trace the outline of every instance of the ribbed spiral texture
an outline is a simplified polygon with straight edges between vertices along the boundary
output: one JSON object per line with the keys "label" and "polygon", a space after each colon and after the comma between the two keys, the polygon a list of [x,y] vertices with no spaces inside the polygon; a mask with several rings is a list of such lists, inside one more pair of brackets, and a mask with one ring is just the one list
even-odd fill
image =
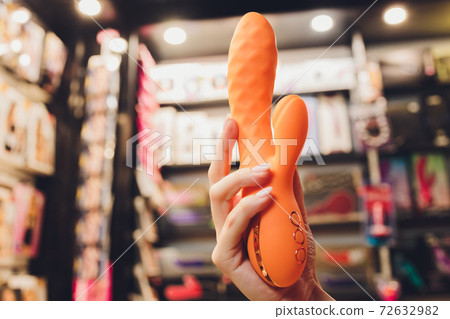
{"label": "ribbed spiral texture", "polygon": [[[236,28],[229,50],[228,61],[228,87],[231,112],[233,119],[235,113],[239,113],[239,138],[249,138],[254,145],[257,139],[264,138],[268,141],[263,147],[269,149],[269,141],[271,137],[270,120],[271,113],[270,108],[272,100],[277,61],[277,50],[274,32],[269,22],[261,15],[253,11],[243,16]],[[240,145],[239,149],[241,161],[248,155],[246,148]],[[252,125],[263,113],[263,116],[257,121],[257,125]],[[246,166],[253,166],[257,164],[253,162]]]}

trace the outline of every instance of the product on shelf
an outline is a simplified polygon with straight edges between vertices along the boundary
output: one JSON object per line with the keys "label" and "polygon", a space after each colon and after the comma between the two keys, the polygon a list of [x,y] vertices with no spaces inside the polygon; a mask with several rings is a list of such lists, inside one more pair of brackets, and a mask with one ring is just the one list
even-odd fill
{"label": "product on shelf", "polygon": [[23,24],[16,22],[13,18],[12,12],[20,7],[16,3],[2,4],[0,3],[0,44],[4,46],[4,51],[1,57],[1,61],[8,67],[13,70],[19,75],[32,82],[38,82],[40,75],[45,32],[41,27],[31,20]]}
{"label": "product on shelf", "polygon": [[376,290],[382,301],[398,301],[399,299],[400,294],[401,290],[401,286],[399,281],[395,279],[388,279],[381,277],[375,277],[375,280]]}
{"label": "product on shelf", "polygon": [[52,32],[48,32],[46,35],[44,45],[44,49],[42,61],[43,65],[43,75],[42,80],[40,84],[45,90],[51,94],[56,92],[60,84],[61,79],[64,69],[66,63],[68,52],[63,42]]}
{"label": "product on shelf", "polygon": [[438,154],[416,154],[412,156],[412,176],[415,193],[415,197],[419,210],[431,213],[435,211],[439,212],[450,208],[450,198],[449,171],[445,156]]}
{"label": "product on shelf", "polygon": [[[79,301],[106,301],[111,300],[112,278],[112,270],[109,263],[105,263],[100,270],[101,277],[97,277],[88,279],[80,277],[76,277],[73,282],[73,299]],[[92,260],[93,263],[96,260]]]}
{"label": "product on shelf", "polygon": [[390,185],[381,183],[376,185],[368,185],[360,187],[358,191],[361,198],[361,206],[364,213],[364,226],[366,239],[370,245],[377,246],[392,244],[395,239],[396,214],[392,189]]}
{"label": "product on shelf", "polygon": [[305,102],[308,112],[308,121],[309,125],[307,137],[304,148],[302,150],[301,156],[304,157],[311,155],[320,155],[320,143],[318,125],[318,101],[316,97],[312,96],[302,96],[302,98]]}
{"label": "product on shelf", "polygon": [[30,169],[34,172],[46,175],[52,174],[54,170],[54,152],[56,140],[55,136],[56,132],[56,128],[54,116],[47,111],[46,106],[40,103],[34,103],[23,96],[11,86],[5,82],[0,81],[0,158],[8,165],[20,170],[25,170]]}
{"label": "product on shelf", "polygon": [[226,79],[227,65],[225,61],[218,63],[207,63],[203,64],[195,63],[187,63],[164,65],[157,65],[150,68],[150,75],[158,84],[154,91],[155,99],[160,103],[170,103],[168,104],[191,102],[199,102],[215,100],[225,100],[227,97],[227,84]]}
{"label": "product on shelf", "polygon": [[406,212],[411,215],[412,206],[411,189],[410,185],[411,185],[409,177],[409,169],[408,164],[405,158],[392,158],[390,159],[385,159],[381,160],[380,167],[382,182],[389,183],[392,187],[394,200],[397,212]]}
{"label": "product on shelf", "polygon": [[[405,256],[399,252],[394,257],[394,269],[397,275],[401,280],[402,285],[404,290],[410,292],[423,292],[426,286],[425,281],[418,268],[414,261]],[[423,256],[417,256],[420,258]],[[416,254],[416,252],[413,253]]]}
{"label": "product on shelf", "polygon": [[[367,61],[357,73],[358,79],[358,84],[354,93],[357,95],[357,100],[361,103],[365,104],[369,104],[373,103],[382,96],[382,91],[383,87],[382,76],[380,66],[378,63],[371,61]],[[362,53],[365,55],[365,52]]]}
{"label": "product on shelf", "polygon": [[31,21],[24,25],[23,24],[20,34],[16,40],[19,40],[22,44],[22,49],[17,58],[17,73],[26,79],[32,82],[37,82],[40,77],[41,65],[45,32],[40,26]]}
{"label": "product on shelf", "polygon": [[33,104],[30,111],[30,120],[28,130],[28,144],[27,165],[35,170],[45,172],[49,174],[53,173],[54,169],[54,161],[56,137],[55,117],[47,112],[45,105],[40,104]]}
{"label": "product on shelf", "polygon": [[[217,153],[217,147],[221,147],[219,138],[223,127],[223,122],[226,117],[226,108],[217,108],[216,112],[208,111],[201,111],[177,112],[174,107],[164,107],[150,114],[142,114],[142,116],[149,116],[150,120],[151,126],[145,129],[151,129],[140,141],[138,148],[138,156],[143,165],[149,156],[153,156],[153,165],[161,166],[180,165],[197,165],[210,163],[215,157]],[[233,154],[233,161],[237,158],[236,151]],[[158,134],[162,134],[160,138]]]}
{"label": "product on shelf", "polygon": [[93,209],[84,214],[78,223],[75,230],[77,236],[77,240],[84,245],[95,245],[99,243],[105,242],[105,237],[107,237],[108,225],[109,220],[98,210]]}
{"label": "product on shelf", "polygon": [[164,293],[168,300],[192,300],[201,298],[203,294],[203,289],[201,283],[192,275],[183,275],[183,285],[169,285],[165,288]]}
{"label": "product on shelf", "polygon": [[438,237],[430,233],[426,235],[426,240],[427,244],[431,249],[434,263],[437,269],[441,274],[446,276],[450,276],[450,237],[448,236]]}
{"label": "product on shelf", "polygon": [[78,278],[85,280],[95,280],[100,277],[104,270],[107,269],[109,263],[107,254],[101,249],[104,247],[99,247],[95,245],[87,245],[80,247],[75,258],[75,271]]}
{"label": "product on shelf", "polygon": [[438,81],[442,83],[450,83],[450,51],[447,46],[442,46],[438,47],[435,47],[431,49],[432,56],[434,61]]}
{"label": "product on shelf", "polygon": [[[323,249],[316,250],[316,269],[319,280],[322,286],[328,293],[336,298],[348,298],[360,295],[360,288],[355,283],[352,278],[362,285],[366,287],[369,281],[368,270],[370,266],[370,252],[367,247],[355,245],[342,245],[323,245]],[[346,272],[351,273],[352,277],[351,279]],[[343,272],[341,267],[347,271]]]}
{"label": "product on shelf", "polygon": [[[281,99],[275,108],[273,119],[274,143],[270,143],[272,132],[270,108],[272,101],[277,59],[277,51],[274,32],[268,21],[262,15],[253,12],[243,16],[237,26],[230,45],[228,64],[228,87],[231,116],[237,123],[239,128],[239,137],[238,142],[241,168],[254,166],[265,163],[272,163],[272,179],[270,185],[273,186],[272,196],[277,199],[279,205],[272,205],[251,222],[247,239],[247,251],[253,268],[264,281],[272,286],[285,287],[292,285],[301,275],[305,266],[307,255],[307,245],[305,227],[293,191],[293,179],[297,164],[308,130],[308,116],[305,104],[298,96],[290,95]],[[263,139],[258,155],[263,158],[258,160],[243,143],[248,142],[254,145]],[[288,138],[291,142],[290,152],[282,154],[284,148],[273,146],[278,142],[286,141]],[[259,192],[260,188],[243,188],[242,197]]]}
{"label": "product on shelf", "polygon": [[189,185],[185,183],[179,182],[173,182],[167,181],[163,187],[164,191],[164,195],[167,203],[174,203],[172,207],[206,207],[209,203],[209,186],[204,183],[198,183],[190,188],[190,191],[186,193],[185,191]]}
{"label": "product on shelf", "polygon": [[141,240],[141,237],[145,236],[147,229],[138,229],[134,232],[133,236],[137,244],[139,252],[140,260],[142,264],[144,270],[147,277],[155,277],[160,275],[161,273],[160,265],[158,264],[158,260],[155,255],[156,255],[155,250],[152,244],[143,238]]}
{"label": "product on shelf", "polygon": [[144,270],[141,264],[136,264],[133,269],[133,273],[135,277],[138,284],[140,293],[142,295],[137,298],[133,298],[130,300],[149,301],[154,301],[158,300],[157,292],[150,286],[147,275]]}
{"label": "product on shelf", "polygon": [[424,97],[424,111],[426,118],[426,123],[433,141],[434,145],[438,147],[445,147],[450,145],[450,101],[446,98],[446,94],[431,94]]}
{"label": "product on shelf", "polygon": [[28,127],[27,123],[29,120],[29,114],[28,110],[29,106],[29,102],[15,90],[5,83],[1,83],[1,93],[2,97],[1,101],[0,118],[1,122],[0,137],[0,152],[2,156],[7,158],[18,165],[24,166],[27,152],[27,131]]}
{"label": "product on shelf", "polygon": [[0,258],[10,257],[14,255],[14,217],[15,219],[14,204],[12,198],[12,194],[10,189],[5,188],[1,187],[0,190]]}
{"label": "product on shelf", "polygon": [[321,92],[343,90],[349,90],[354,88],[356,84],[355,77],[355,69],[352,57],[345,57],[343,58],[325,59],[327,58],[290,63],[281,63],[277,70],[277,76],[280,80],[275,82],[275,87],[274,94],[284,95],[288,93],[298,94],[300,93]]}
{"label": "product on shelf", "polygon": [[17,274],[10,276],[2,285],[0,282],[0,301],[43,301],[47,300],[47,296],[46,281],[41,278],[25,274]]}
{"label": "product on shelf", "polygon": [[358,166],[350,166],[334,165],[334,166],[315,168],[304,167],[298,171],[302,181],[305,207],[308,214],[308,221],[312,224],[317,224],[341,222],[361,221],[361,215],[358,208],[358,203],[357,188],[362,185],[362,169]]}
{"label": "product on shelf", "polygon": [[360,104],[352,105],[350,112],[354,137],[355,150],[360,151],[366,149],[377,149],[387,145],[391,138],[391,131],[387,116],[386,115],[386,100],[383,98],[379,98],[376,103],[368,104]]}
{"label": "product on shelf", "polygon": [[104,153],[105,149],[103,145],[99,144],[92,144],[94,145],[87,146],[83,149],[80,155],[79,166],[80,164],[81,173],[85,176],[97,176],[101,174],[103,170],[105,163]]}
{"label": "product on shelf", "polygon": [[79,158],[80,176],[76,196],[76,202],[80,213],[80,217],[76,225],[76,254],[74,261],[73,300],[111,300],[111,280],[109,254],[109,225],[113,202],[112,187],[115,142],[116,121],[118,94],[120,85],[119,76],[120,57],[113,55],[90,56],[88,63],[87,75],[85,83],[86,101],[86,116],[82,130],[82,151]]}
{"label": "product on shelf", "polygon": [[441,234],[427,233],[425,236],[425,242],[431,257],[431,262],[426,270],[427,274],[427,285],[429,290],[436,293],[443,292],[447,293],[450,287],[450,238],[448,234]]}
{"label": "product on shelf", "polygon": [[[176,123],[177,112],[174,107],[165,107],[160,109],[150,114],[141,114],[141,116],[147,116],[152,126],[150,127],[145,127],[170,138],[166,143],[165,141],[164,147],[155,149],[154,156],[153,162],[160,163],[165,159],[168,161],[165,165],[172,165],[177,163],[175,144],[174,140],[176,139]],[[167,153],[166,152],[168,148],[170,153],[170,157],[166,158]],[[143,152],[144,149],[137,151]],[[139,157],[142,159],[144,154]],[[185,134],[189,134],[189,132],[185,132]],[[145,161],[143,164],[146,165]],[[145,139],[144,142],[145,145]]]}
{"label": "product on shelf", "polygon": [[137,223],[137,228],[144,231],[143,238],[149,242],[153,243],[157,242],[158,238],[158,227],[154,219],[152,211],[149,208],[150,202],[143,197],[139,196],[134,199],[134,205],[135,209],[138,214]]}
{"label": "product on shelf", "polygon": [[352,141],[347,103],[343,95],[339,94],[329,95],[320,94],[318,98],[318,120],[320,144],[320,150],[322,154],[327,155],[333,153],[348,153],[352,151]]}
{"label": "product on shelf", "polygon": [[[97,55],[95,56],[91,56],[89,60],[85,84],[86,101],[88,101],[92,98],[102,96],[108,107],[108,97],[112,96],[117,98],[116,94],[118,94],[120,87],[120,79],[118,70],[118,66],[120,66],[120,59],[117,55]],[[112,105],[111,109],[115,109],[117,106]],[[119,64],[116,65],[117,61]]]}
{"label": "product on shelf", "polygon": [[190,241],[176,242],[172,242],[171,247],[157,248],[155,251],[154,256],[159,264],[160,274],[161,278],[177,278],[185,274],[189,274],[220,277],[222,272],[212,263],[211,256],[215,243],[213,240],[203,241]]}
{"label": "product on shelf", "polygon": [[392,136],[392,142],[397,146],[401,148],[411,148],[425,146],[429,143],[425,134],[423,134],[425,128],[422,113],[423,113],[421,104],[418,96],[413,95],[409,96],[388,97],[387,114],[390,124],[391,122]]}
{"label": "product on shelf", "polygon": [[193,164],[195,159],[194,148],[195,140],[205,139],[210,138],[209,132],[204,130],[204,127],[208,127],[208,118],[206,113],[198,111],[196,112],[191,112],[187,113],[183,112],[178,113],[176,119],[175,124],[174,147],[175,145],[176,163],[179,164]]}
{"label": "product on shelf", "polygon": [[208,236],[213,238],[215,233],[212,225],[211,212],[209,207],[200,208],[171,208],[158,222],[159,235],[163,241],[167,239],[172,240],[176,238],[185,238],[195,236]]}
{"label": "product on shelf", "polygon": [[13,190],[13,196],[15,211],[15,219],[14,234],[15,238],[14,242],[15,248],[15,254],[30,257],[36,257],[39,251],[39,246],[45,198],[43,194],[32,186],[24,184],[17,184]]}
{"label": "product on shelf", "polygon": [[428,76],[434,72],[431,66],[431,70],[426,62],[428,54],[421,49],[416,49],[402,45],[403,46],[398,46],[393,49],[384,49],[382,53],[376,58],[379,62],[382,75],[383,86],[387,88],[400,87],[407,85],[413,86],[418,85],[421,81],[424,73]]}

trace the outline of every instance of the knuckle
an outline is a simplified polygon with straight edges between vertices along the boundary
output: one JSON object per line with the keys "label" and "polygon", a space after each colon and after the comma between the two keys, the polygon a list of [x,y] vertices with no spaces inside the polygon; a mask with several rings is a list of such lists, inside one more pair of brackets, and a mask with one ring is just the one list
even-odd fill
{"label": "knuckle", "polygon": [[250,168],[243,168],[236,171],[236,176],[240,178],[246,176],[250,172]]}
{"label": "knuckle", "polygon": [[211,186],[209,190],[209,194],[211,201],[217,200],[220,196],[220,192],[218,184],[216,183]]}
{"label": "knuckle", "polygon": [[231,228],[236,222],[237,216],[236,218],[236,214],[232,213],[230,213],[227,217],[225,221],[224,227],[227,229]]}
{"label": "knuckle", "polygon": [[247,196],[243,198],[242,198],[240,202],[237,204],[239,205],[241,210],[246,211],[247,211],[251,210],[253,206],[254,200],[253,196]]}

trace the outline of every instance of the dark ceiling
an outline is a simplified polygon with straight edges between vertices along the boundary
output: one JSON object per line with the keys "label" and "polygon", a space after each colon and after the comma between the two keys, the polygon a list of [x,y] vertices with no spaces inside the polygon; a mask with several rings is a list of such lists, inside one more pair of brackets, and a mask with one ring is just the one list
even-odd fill
{"label": "dark ceiling", "polygon": [[[239,16],[249,11],[257,11],[264,14],[277,13],[286,13],[280,17],[292,18],[292,14],[307,15],[310,10],[318,11],[329,10],[340,12],[340,29],[336,30],[337,34],[341,33],[366,9],[372,4],[375,0],[308,0],[279,0],[265,1],[243,0],[237,1],[191,0],[100,0],[103,5],[104,9],[101,15],[95,18],[102,27],[114,27],[125,33],[135,30],[145,25],[150,24],[168,23],[168,21],[181,20],[186,23],[195,20],[212,19]],[[440,0],[421,1],[417,0],[394,1],[388,0],[378,0],[368,12],[350,30],[361,30],[366,42],[395,41],[402,39],[425,38],[445,36],[450,36],[450,1]],[[100,28],[92,19],[81,15],[76,8],[76,0],[23,0],[41,19],[65,41],[70,42],[79,32],[95,35]],[[382,12],[390,5],[395,3],[404,4],[408,9],[410,18],[404,23],[397,26],[388,26],[381,22]],[[298,42],[285,40],[293,46],[304,46],[306,41],[309,46],[318,45],[322,43],[329,45],[334,36],[329,35],[319,39],[309,36]],[[150,46],[158,42],[155,38],[159,33],[150,34],[144,39]],[[229,37],[230,29],[217,30],[217,38]],[[286,39],[290,34],[294,34],[293,30],[281,28],[277,34],[282,33]],[[340,41],[348,41],[351,32],[347,33]],[[293,25],[282,21],[281,25],[291,26]],[[220,48],[216,48],[216,52],[210,50],[209,52],[220,53]],[[214,39],[214,35],[210,30],[210,38]],[[156,57],[161,53],[155,52]],[[297,26],[302,29],[302,24]]]}

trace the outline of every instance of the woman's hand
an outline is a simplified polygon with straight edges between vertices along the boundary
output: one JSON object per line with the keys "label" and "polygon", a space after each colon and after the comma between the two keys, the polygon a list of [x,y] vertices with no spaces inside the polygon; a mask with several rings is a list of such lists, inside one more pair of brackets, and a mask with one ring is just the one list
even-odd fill
{"label": "woman's hand", "polygon": [[[246,168],[230,173],[230,166],[232,149],[238,136],[238,127],[235,121],[228,118],[224,125],[224,130],[221,137],[223,141],[223,153],[222,160],[215,161],[211,164],[208,174],[210,182],[210,195],[212,215],[216,230],[217,244],[212,255],[212,260],[250,300],[333,300],[321,287],[317,278],[315,270],[315,246],[311,231],[307,222],[302,190],[298,173],[295,174],[293,186],[295,194],[306,228],[308,244],[308,254],[307,263],[301,277],[293,286],[285,288],[278,288],[272,287],[265,283],[254,270],[246,254],[244,243],[244,236],[249,223],[254,216],[269,206],[272,200],[270,195],[271,187],[266,187],[271,174],[269,165],[262,165],[252,168]],[[261,185],[265,187],[258,193],[241,199],[240,191],[243,187],[256,186]]]}

